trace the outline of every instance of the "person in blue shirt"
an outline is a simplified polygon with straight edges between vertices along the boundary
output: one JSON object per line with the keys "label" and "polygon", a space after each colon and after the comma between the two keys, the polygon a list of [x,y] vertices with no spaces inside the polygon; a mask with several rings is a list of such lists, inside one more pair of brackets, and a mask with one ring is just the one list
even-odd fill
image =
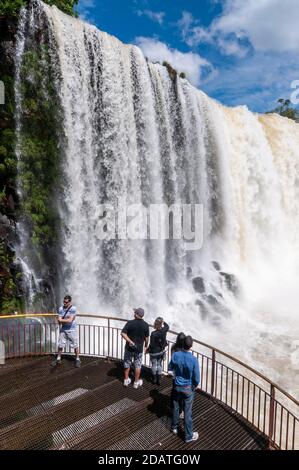
{"label": "person in blue shirt", "polygon": [[72,305],[72,299],[70,295],[66,295],[63,301],[63,305],[59,309],[58,317],[58,321],[60,329],[58,343],[58,352],[56,360],[53,362],[53,366],[61,364],[61,354],[67,343],[69,343],[70,347],[74,349],[76,358],[75,361],[75,367],[81,367],[81,362],[79,356],[78,333],[75,320],[77,311],[76,307]]}
{"label": "person in blue shirt", "polygon": [[174,353],[169,364],[168,370],[173,372],[175,378],[174,380],[173,403],[173,412],[171,429],[174,434],[178,434],[178,430],[180,415],[180,411],[179,406],[181,400],[184,408],[185,441],[187,443],[198,440],[198,432],[193,432],[192,409],[195,388],[198,388],[200,381],[200,373],[198,361],[192,354],[191,349],[193,344],[193,340],[191,336],[186,336],[183,343],[183,349]]}

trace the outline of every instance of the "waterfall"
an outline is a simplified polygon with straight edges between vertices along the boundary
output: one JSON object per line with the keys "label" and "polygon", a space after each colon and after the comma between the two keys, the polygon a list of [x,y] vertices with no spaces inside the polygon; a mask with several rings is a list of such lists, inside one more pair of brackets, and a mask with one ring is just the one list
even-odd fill
{"label": "waterfall", "polygon": [[[22,8],[20,12],[18,26],[15,55],[15,80],[14,84],[15,106],[15,128],[16,140],[15,151],[18,163],[20,164],[22,155],[21,146],[22,114],[22,95],[21,88],[22,84],[21,79],[21,71],[22,63],[25,47],[26,19],[27,12],[25,8]],[[26,309],[30,311],[32,307],[34,296],[37,288],[35,275],[33,270],[29,268],[27,254],[28,234],[22,217],[17,227],[20,238],[20,242],[17,248],[17,253],[22,269],[25,287],[26,296],[25,300],[26,304]],[[17,187],[19,198],[23,201],[24,197],[23,190],[19,180],[17,182]]]}
{"label": "waterfall", "polygon": [[[47,28],[44,38],[50,51],[51,67],[57,72],[54,82],[62,117],[59,123],[60,174],[61,182],[57,181],[55,205],[58,216],[59,252],[55,290],[58,294],[71,293],[81,312],[130,316],[132,307],[144,306],[149,321],[161,314],[171,323],[173,329],[187,329],[199,339],[209,340],[223,349],[228,349],[270,370],[274,379],[280,380],[282,364],[297,370],[290,362],[294,340],[298,336],[297,307],[299,220],[298,201],[299,131],[298,124],[276,115],[256,115],[243,106],[230,109],[211,99],[184,79],[172,76],[163,65],[149,63],[137,47],[124,44],[93,26],[64,14],[55,8],[34,0],[30,5],[24,30],[28,36],[33,28]],[[116,220],[109,207],[116,208],[121,204],[138,209],[160,204],[173,205],[202,204],[203,245],[200,250],[188,250],[186,240],[118,239],[102,239],[99,235],[99,223],[104,217],[112,227]],[[19,94],[20,74],[16,86],[18,125],[18,140],[21,133],[22,99]],[[24,36],[19,35],[16,64],[20,64],[26,47]],[[109,206],[105,215],[100,209],[104,204]]]}

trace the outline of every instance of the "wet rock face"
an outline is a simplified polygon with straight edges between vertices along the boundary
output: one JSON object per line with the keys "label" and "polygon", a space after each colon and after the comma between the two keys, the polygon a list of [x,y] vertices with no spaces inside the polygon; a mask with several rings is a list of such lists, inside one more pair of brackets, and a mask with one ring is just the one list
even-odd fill
{"label": "wet rock face", "polygon": [[231,313],[223,301],[223,297],[222,294],[215,293],[215,295],[211,294],[205,295],[207,294],[201,294],[199,298],[195,301],[195,305],[198,305],[201,318],[203,321],[207,321],[216,327],[220,327],[224,319],[230,317]]}
{"label": "wet rock face", "polygon": [[211,305],[215,306],[219,305],[219,301],[217,300],[215,296],[210,294],[211,295],[206,296],[206,301]]}
{"label": "wet rock face", "polygon": [[0,313],[7,314],[16,311],[22,311],[23,309],[24,288],[22,280],[22,270],[16,259],[16,255],[12,245],[9,243],[9,234],[6,233],[6,239],[0,238]]}
{"label": "wet rock face", "polygon": [[199,295],[195,302],[195,303],[199,308],[199,313],[202,320],[208,322],[217,328],[222,326],[224,320],[231,317],[231,311],[227,306],[225,300],[225,291],[230,291],[233,295],[237,296],[239,292],[239,284],[235,275],[222,271],[220,263],[216,261],[212,261],[211,263],[216,272],[209,282],[207,280],[204,275],[191,278],[194,291]]}
{"label": "wet rock face", "polygon": [[15,18],[0,17],[0,46],[1,68],[1,75],[4,68],[7,72],[7,69],[13,69],[14,65],[14,47],[16,38],[17,26],[17,19]]}
{"label": "wet rock face", "polygon": [[9,143],[4,138],[4,133],[11,132],[12,136],[15,126],[13,113],[11,105],[13,102],[13,87],[15,46],[17,27],[17,19],[0,17],[0,80],[3,80],[5,84],[5,104],[0,105],[0,145],[1,149],[0,160],[0,165],[6,170],[0,174],[0,290],[0,313],[10,313],[23,310],[24,291],[22,279],[22,269],[16,258],[15,247],[17,242],[16,225],[17,193],[15,177],[12,173],[7,173],[6,157],[10,158],[10,147],[13,147],[13,141]]}
{"label": "wet rock face", "polygon": [[215,269],[215,270],[220,271],[221,269],[221,268],[220,264],[216,261],[212,261],[212,264]]}
{"label": "wet rock face", "polygon": [[209,310],[206,305],[202,300],[198,299],[197,299],[195,303],[195,304],[199,306],[199,312],[202,320],[204,321],[209,318]]}
{"label": "wet rock face", "polygon": [[192,279],[192,283],[194,290],[198,293],[204,293],[205,291],[205,286],[204,279],[201,277],[199,276]]}
{"label": "wet rock face", "polygon": [[225,285],[227,289],[233,293],[234,295],[238,295],[239,291],[239,284],[235,275],[221,271],[220,270],[220,275],[221,275]]}

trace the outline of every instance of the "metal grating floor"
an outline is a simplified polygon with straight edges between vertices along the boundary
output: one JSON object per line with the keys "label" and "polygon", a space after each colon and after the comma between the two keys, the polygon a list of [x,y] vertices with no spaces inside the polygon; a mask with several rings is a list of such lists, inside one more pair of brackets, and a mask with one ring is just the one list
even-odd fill
{"label": "metal grating floor", "polygon": [[131,386],[122,387],[122,367],[121,363],[107,362],[99,358],[83,357],[81,369],[75,369],[73,360],[65,357],[62,365],[54,368],[50,366],[51,358],[49,357],[8,360],[6,365],[0,367],[0,449],[65,449],[142,450],[229,449],[264,449],[268,446],[266,440],[241,418],[226,407],[212,400],[202,392],[196,394],[193,411],[194,427],[199,433],[199,441],[186,445],[183,440],[183,426],[177,437],[170,432],[171,409],[170,404],[171,380],[163,376],[161,386],[156,387],[150,383],[145,369],[143,387],[136,390]]}

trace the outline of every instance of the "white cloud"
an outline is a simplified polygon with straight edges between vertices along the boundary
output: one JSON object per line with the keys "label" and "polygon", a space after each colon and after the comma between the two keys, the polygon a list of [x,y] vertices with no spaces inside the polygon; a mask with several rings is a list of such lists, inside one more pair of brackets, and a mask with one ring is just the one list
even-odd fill
{"label": "white cloud", "polygon": [[186,11],[183,11],[181,19],[178,21],[178,25],[181,31],[182,36],[187,45],[191,47],[195,46],[202,42],[213,42],[213,36],[209,30],[198,25],[199,21],[195,19],[191,13]]}
{"label": "white cloud", "polygon": [[298,26],[299,10],[299,4],[298,0],[248,0],[245,2],[241,0],[226,0],[223,14],[216,22],[214,26],[220,31],[225,34],[234,33],[245,34],[249,39],[255,49],[263,51],[293,51],[299,49],[299,30]]}
{"label": "white cloud", "polygon": [[200,27],[198,20],[194,19],[190,13],[186,12],[182,12],[182,17],[178,24],[180,28],[183,39],[190,45],[195,46],[203,42],[213,43],[217,44],[224,53],[235,55],[242,57],[246,52],[246,42],[250,41],[251,44],[256,51],[271,51],[282,52],[299,50],[299,30],[298,26],[299,10],[299,0],[223,0],[223,12],[219,17],[215,18],[208,28]]}
{"label": "white cloud", "polygon": [[184,53],[176,49],[169,48],[166,44],[156,39],[143,37],[137,37],[135,40],[136,44],[141,48],[145,56],[152,62],[160,62],[167,61],[179,72],[185,72],[189,81],[196,86],[211,79],[216,74],[216,70],[213,68],[212,64],[198,54],[192,52]]}
{"label": "white cloud", "polygon": [[152,20],[162,25],[164,20],[165,12],[154,12],[150,10],[138,10],[137,13],[138,16],[146,16]]}
{"label": "white cloud", "polygon": [[231,55],[238,56],[236,57],[242,58],[246,56],[248,52],[248,48],[247,47],[232,39],[226,39],[219,37],[218,36],[217,43],[222,53],[223,54],[228,56]]}
{"label": "white cloud", "polygon": [[93,22],[93,19],[91,10],[95,8],[96,7],[95,0],[80,0],[78,5],[78,9],[79,17],[83,20]]}
{"label": "white cloud", "polygon": [[245,35],[237,34],[232,35],[219,31],[215,21],[207,28],[200,26],[198,20],[189,12],[183,11],[181,19],[178,22],[182,37],[185,43],[191,47],[195,47],[201,43],[210,44],[216,44],[224,55],[234,55],[241,58],[245,56],[248,51],[248,47],[241,42]]}
{"label": "white cloud", "polygon": [[204,91],[210,95],[227,104],[232,106],[245,104],[253,110],[264,112],[275,108],[278,98],[289,98],[293,90],[291,86],[292,81],[298,79],[297,54],[291,53],[281,54],[266,52],[258,52],[245,61],[239,62],[222,68],[218,76],[203,86]]}
{"label": "white cloud", "polygon": [[247,53],[248,49],[233,38],[227,38],[223,35],[219,34],[219,32],[215,30],[213,25],[209,28],[205,28],[199,25],[199,21],[193,17],[191,13],[183,10],[182,16],[178,23],[179,29],[180,27],[182,37],[186,44],[192,47],[196,47],[199,43],[212,44],[216,43],[219,48],[224,55],[234,55],[243,58]]}

